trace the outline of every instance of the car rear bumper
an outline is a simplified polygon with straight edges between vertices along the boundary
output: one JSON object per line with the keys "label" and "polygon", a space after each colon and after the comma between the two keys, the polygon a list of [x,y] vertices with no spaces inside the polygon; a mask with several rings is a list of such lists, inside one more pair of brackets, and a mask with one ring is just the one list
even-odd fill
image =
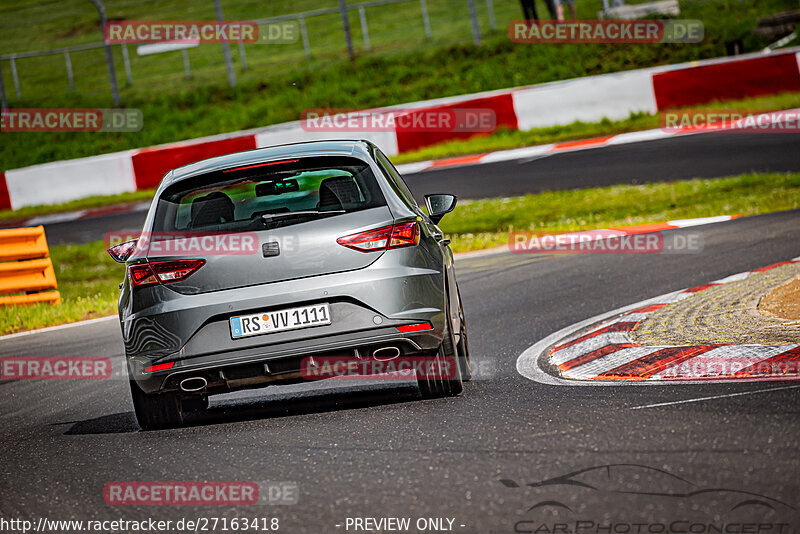
{"label": "car rear bumper", "polygon": [[207,384],[204,393],[215,394],[273,384],[302,382],[307,380],[303,372],[309,357],[325,360],[334,357],[344,360],[360,359],[369,360],[373,352],[380,348],[397,347],[402,357],[430,353],[435,350],[441,342],[441,329],[410,334],[398,334],[394,327],[385,327],[355,334],[349,334],[283,344],[249,354],[231,353],[177,361],[171,369],[149,373],[144,372],[144,367],[136,360],[129,360],[129,372],[145,393],[178,391],[182,381],[188,378],[202,377]]}
{"label": "car rear bumper", "polygon": [[[177,389],[182,378],[201,374],[221,392],[291,379],[287,369],[299,358],[318,355],[353,356],[357,348],[360,354],[371,354],[373,347],[398,344],[403,354],[417,354],[432,351],[440,344],[444,325],[445,294],[443,273],[439,269],[411,267],[385,255],[366,269],[196,295],[175,295],[166,287],[157,288],[162,294],[152,305],[136,313],[127,314],[121,310],[122,326],[130,375],[146,393]],[[230,316],[269,311],[322,302],[330,303],[332,324],[236,339],[232,339],[229,324]],[[234,367],[261,365],[264,371],[257,375],[231,379],[226,373],[236,375]],[[400,332],[396,327],[425,322],[432,324],[430,330],[407,333]],[[147,366],[174,361],[170,369],[154,372],[144,372]]]}

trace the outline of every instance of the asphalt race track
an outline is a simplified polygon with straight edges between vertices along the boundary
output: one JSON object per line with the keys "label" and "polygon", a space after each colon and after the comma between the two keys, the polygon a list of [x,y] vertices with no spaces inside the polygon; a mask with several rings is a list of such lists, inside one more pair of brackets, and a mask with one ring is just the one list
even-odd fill
{"label": "asphalt race track", "polygon": [[[688,521],[731,522],[735,517],[765,525],[759,533],[791,532],[800,525],[800,382],[778,382],[590,387],[542,385],[517,374],[515,360],[529,346],[553,332],[578,321],[630,303],[800,255],[800,209],[682,230],[701,233],[705,245],[702,253],[687,255],[594,255],[553,257],[500,254],[460,260],[457,266],[478,374],[458,399],[418,401],[415,387],[321,383],[240,393],[212,403],[208,415],[186,428],[155,432],[138,432],[124,379],[90,382],[39,381],[1,382],[0,507],[5,517],[76,519],[238,517],[279,517],[281,532],[344,532],[347,517],[453,517],[453,531],[468,533],[533,532],[542,522],[583,520],[581,533],[609,533],[587,525],[607,520],[655,534],[653,525],[683,519],[672,531],[686,531]],[[298,504],[283,506],[252,505],[239,508],[176,506],[107,506],[102,498],[104,483],[129,480],[293,481],[301,490]],[[118,323],[109,319],[84,326],[0,340],[0,355],[110,355],[117,370],[123,367]],[[594,467],[580,483],[531,487],[525,485]],[[714,396],[702,401],[639,409],[634,407]],[[671,484],[688,486],[692,490],[676,493],[663,488]],[[632,153],[626,160],[632,165],[643,165]],[[630,476],[612,480],[620,469]],[[570,158],[590,158],[590,151]]]}
{"label": "asphalt race track", "polygon": [[796,155],[800,147],[800,139],[791,135],[731,132],[722,132],[686,136],[556,154],[542,158],[504,162],[449,169],[445,168],[415,175],[407,179],[417,195],[450,191],[464,198],[477,198],[518,195],[549,190],[577,189],[589,187],[683,180],[693,178],[713,178],[751,172],[783,172],[800,170],[800,158]]}
{"label": "asphalt race track", "polygon": [[[618,184],[669,181],[698,177],[709,178],[752,172],[777,172],[800,171],[800,142],[795,135],[784,133],[757,133],[723,132],[687,136],[557,154],[533,160],[520,160],[434,170],[405,176],[409,184],[420,201],[425,194],[448,192],[463,198],[482,198],[517,195],[552,190],[571,189]],[[58,223],[45,224],[49,244],[80,243],[102,239],[105,232],[117,230],[139,230],[143,224],[145,211],[106,214],[101,217]]]}

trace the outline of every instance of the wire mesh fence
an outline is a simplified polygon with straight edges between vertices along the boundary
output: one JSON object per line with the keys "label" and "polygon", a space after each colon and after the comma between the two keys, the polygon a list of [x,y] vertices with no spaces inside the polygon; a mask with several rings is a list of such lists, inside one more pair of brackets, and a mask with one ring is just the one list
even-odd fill
{"label": "wire mesh fence", "polygon": [[[3,91],[5,108],[21,101],[32,102],[67,93],[91,95],[109,94],[109,77],[97,12],[87,0],[24,2],[11,0],[11,5],[0,9],[0,87]],[[361,56],[452,43],[479,41],[480,34],[506,26],[511,20],[521,18],[520,3],[512,0],[371,0],[346,4],[346,9],[355,52]],[[223,1],[225,20],[250,20],[264,26],[281,21],[292,21],[297,25],[298,37],[295,42],[279,44],[232,44],[230,48],[236,73],[267,77],[272,73],[306,61],[312,66],[347,55],[341,13],[337,2],[330,1],[324,6],[308,0],[263,2],[244,0],[236,3]],[[136,44],[120,44],[111,46],[116,75],[125,94],[184,86],[188,88],[224,81],[225,67],[222,46],[210,44],[144,56]],[[194,2],[179,0],[166,7],[159,1],[106,0],[108,21],[133,19],[172,20],[215,20],[213,0]],[[314,7],[303,11],[282,12],[296,7]],[[21,28],[20,20],[29,20],[30,24]]]}

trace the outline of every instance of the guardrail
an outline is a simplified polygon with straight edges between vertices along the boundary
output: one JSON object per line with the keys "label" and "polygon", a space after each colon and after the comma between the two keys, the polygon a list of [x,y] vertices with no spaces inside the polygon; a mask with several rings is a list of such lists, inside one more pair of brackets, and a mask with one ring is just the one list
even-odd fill
{"label": "guardrail", "polygon": [[0,296],[0,306],[46,303],[57,305],[61,303],[60,294],[57,290],[57,282],[46,239],[43,226],[0,230]]}

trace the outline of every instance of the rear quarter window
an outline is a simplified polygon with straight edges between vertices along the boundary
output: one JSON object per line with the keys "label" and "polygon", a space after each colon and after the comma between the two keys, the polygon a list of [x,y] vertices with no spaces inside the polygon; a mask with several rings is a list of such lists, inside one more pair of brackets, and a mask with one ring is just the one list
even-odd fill
{"label": "rear quarter window", "polygon": [[410,190],[400,174],[386,156],[380,150],[376,150],[377,158],[384,173],[390,185],[395,192],[408,206],[416,211],[419,207]]}

